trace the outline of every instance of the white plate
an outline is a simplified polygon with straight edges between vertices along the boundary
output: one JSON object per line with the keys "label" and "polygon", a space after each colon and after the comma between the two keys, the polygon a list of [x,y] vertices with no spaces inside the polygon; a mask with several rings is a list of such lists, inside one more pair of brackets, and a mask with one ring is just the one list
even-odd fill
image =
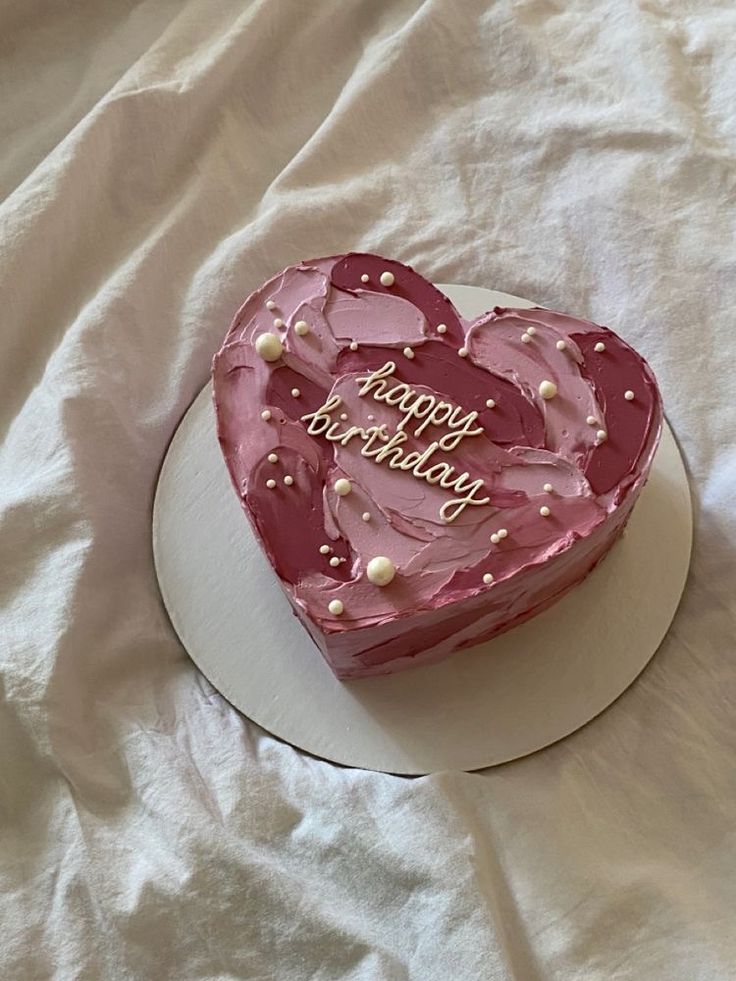
{"label": "white plate", "polygon": [[[621,541],[580,586],[545,613],[496,639],[454,655],[439,664],[387,676],[347,682],[337,681],[295,616],[253,534],[233,490],[216,439],[210,385],[206,386],[186,413],[170,445],[159,478],[153,513],[154,558],[162,595],[174,627],[188,653],[208,679],[237,709],[278,737],[313,754],[346,765],[402,774],[421,774],[447,769],[471,770],[496,765],[533,752],[573,732],[600,713],[631,684],[655,652],[670,624],[683,590],[689,563],[692,531],[690,498],[685,470],[672,433],[666,425],[650,478]],[[532,306],[527,300],[468,286],[441,286],[465,317],[473,317],[495,305]]]}

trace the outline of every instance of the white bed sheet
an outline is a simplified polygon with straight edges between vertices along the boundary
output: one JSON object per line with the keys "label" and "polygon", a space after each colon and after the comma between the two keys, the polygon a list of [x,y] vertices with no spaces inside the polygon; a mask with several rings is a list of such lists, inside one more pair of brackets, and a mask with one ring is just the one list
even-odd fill
{"label": "white bed sheet", "polygon": [[[0,682],[0,976],[4,979],[511,979],[722,981],[736,977],[736,499],[736,112],[736,9],[731,2],[551,0],[384,2],[377,0],[200,0],[55,4],[26,0],[1,5],[0,327]],[[157,591],[150,546],[151,503],[158,467],[179,418],[207,376],[210,359],[240,299],[272,272],[300,258],[352,249],[375,250],[408,261],[429,278],[498,288],[610,324],[652,360],[692,476],[697,534],[689,586],[667,640],[640,680],[601,719],[537,756],[482,774],[443,773],[415,780],[343,769],[295,752],[235,713],[190,664],[169,625]]]}

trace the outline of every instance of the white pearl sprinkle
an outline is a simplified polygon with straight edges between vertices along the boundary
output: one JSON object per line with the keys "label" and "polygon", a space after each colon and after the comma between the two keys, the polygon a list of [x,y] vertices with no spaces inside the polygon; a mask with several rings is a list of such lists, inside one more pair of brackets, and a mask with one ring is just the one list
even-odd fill
{"label": "white pearl sprinkle", "polygon": [[274,464],[278,462],[278,457],[276,453],[270,453],[267,458],[270,463]]}
{"label": "white pearl sprinkle", "polygon": [[266,485],[268,489],[274,489],[276,486],[276,482],[275,480],[271,478],[266,481]]}
{"label": "white pearl sprinkle", "polygon": [[273,322],[273,326],[278,329],[282,328],[284,327],[284,323],[283,319],[279,318],[275,318]]}
{"label": "white pearl sprinkle", "polygon": [[557,388],[556,384],[548,380],[543,380],[539,386],[539,395],[545,400],[551,399],[557,395]]}
{"label": "white pearl sprinkle", "polygon": [[605,351],[605,344],[602,342],[597,342],[594,347],[594,351],[598,353]]}
{"label": "white pearl sprinkle", "polygon": [[504,528],[500,528],[497,533],[500,540],[501,539],[505,539],[508,535],[508,531]]}
{"label": "white pearl sprinkle", "polygon": [[393,562],[387,556],[376,556],[369,561],[366,568],[366,574],[368,579],[372,584],[383,587],[392,582],[396,573],[396,569]]}
{"label": "white pearl sprinkle", "polygon": [[531,343],[532,339],[532,338],[528,333],[524,333],[521,335],[521,339],[522,343],[527,344]]}
{"label": "white pearl sprinkle", "polygon": [[364,522],[368,522],[371,520],[371,516],[369,512],[364,512],[362,515],[362,519]]}
{"label": "white pearl sprinkle", "polygon": [[348,414],[343,412],[344,413],[340,413],[340,417],[339,415],[340,420],[345,421],[348,419]]}
{"label": "white pearl sprinkle", "polygon": [[320,546],[319,550],[322,555],[326,555],[330,553],[332,550],[330,546],[326,544],[324,544]]}
{"label": "white pearl sprinkle", "polygon": [[608,434],[605,430],[599,429],[596,433],[596,440],[599,442],[605,442]]}
{"label": "white pearl sprinkle", "polygon": [[412,348],[407,346],[403,350],[404,356],[408,359],[412,359],[416,356]]}
{"label": "white pearl sprinkle", "polygon": [[309,333],[310,328],[308,323],[302,320],[295,322],[294,329],[296,334],[300,336],[304,336]]}
{"label": "white pearl sprinkle", "polygon": [[329,561],[330,566],[334,568],[338,567],[340,564],[340,558],[333,556]]}
{"label": "white pearl sprinkle", "polygon": [[333,599],[328,605],[328,609],[331,614],[335,616],[341,615],[344,611],[344,605],[341,600],[337,599]]}
{"label": "white pearl sprinkle", "polygon": [[591,415],[589,415],[586,419],[586,423],[591,426],[596,425],[597,425],[597,418]]}
{"label": "white pearl sprinkle", "polygon": [[543,488],[544,492],[548,493],[552,493],[553,491],[553,485],[549,483],[544,483]]}
{"label": "white pearl sprinkle", "polygon": [[483,575],[483,580],[484,584],[489,585],[493,582],[494,578],[492,574],[488,573],[487,573]]}
{"label": "white pearl sprinkle", "polygon": [[562,351],[566,350],[567,346],[566,342],[563,340],[558,340],[556,343],[556,348],[558,351]]}
{"label": "white pearl sprinkle", "polygon": [[393,284],[394,286],[395,278],[394,274],[389,271],[383,271],[380,276],[380,284],[386,287],[391,287]]}
{"label": "white pearl sprinkle", "polygon": [[539,510],[540,515],[544,517],[548,517],[551,513],[550,508],[546,506],[542,506]]}
{"label": "white pearl sprinkle", "polygon": [[446,333],[447,329],[447,325],[445,323],[441,323],[439,324],[438,324],[436,329],[438,333],[442,334]]}
{"label": "white pearl sprinkle", "polygon": [[255,349],[257,354],[264,360],[268,362],[273,362],[277,360],[281,357],[283,350],[283,345],[280,339],[272,333],[267,332],[259,335],[255,342]]}
{"label": "white pearl sprinkle", "polygon": [[272,416],[270,410],[266,409],[264,409],[261,413],[261,419],[266,422],[270,420]]}
{"label": "white pearl sprinkle", "polygon": [[269,300],[266,302],[266,306],[269,311],[274,311],[272,310],[276,309],[277,305],[274,300]]}
{"label": "white pearl sprinkle", "polygon": [[466,358],[468,354],[468,351],[466,347],[461,347],[458,351],[458,355],[462,358]]}
{"label": "white pearl sprinkle", "polygon": [[369,281],[369,276],[366,272],[360,276],[362,284],[363,283],[368,283]]}
{"label": "white pearl sprinkle", "polygon": [[494,400],[492,399],[487,399],[485,404],[487,408],[492,409],[494,408],[496,404]]}
{"label": "white pearl sprinkle", "polygon": [[628,390],[624,392],[624,398],[628,401],[632,401],[635,397],[634,391]]}
{"label": "white pearl sprinkle", "polygon": [[534,326],[530,325],[526,327],[526,333],[529,335],[534,336],[536,333],[536,329]]}
{"label": "white pearl sprinkle", "polygon": [[291,395],[295,398],[299,398],[301,394],[300,389],[298,388],[293,388],[291,391]]}
{"label": "white pearl sprinkle", "polygon": [[284,478],[284,484],[288,486],[292,486],[294,482],[294,478],[290,475],[286,475]]}
{"label": "white pearl sprinkle", "polygon": [[349,346],[350,350],[353,351],[357,351],[358,349],[358,344],[356,341],[352,341]]}
{"label": "white pearl sprinkle", "polygon": [[491,534],[490,539],[493,544],[498,544],[500,540],[498,533],[495,533]]}
{"label": "white pearl sprinkle", "polygon": [[342,497],[351,493],[352,487],[350,481],[345,478],[339,478],[334,485],[334,489],[337,495]]}

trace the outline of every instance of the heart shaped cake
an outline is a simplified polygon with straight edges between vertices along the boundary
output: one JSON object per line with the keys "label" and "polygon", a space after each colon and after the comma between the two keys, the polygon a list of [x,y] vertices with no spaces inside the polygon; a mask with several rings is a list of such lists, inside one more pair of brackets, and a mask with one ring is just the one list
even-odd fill
{"label": "heart shaped cake", "polygon": [[458,649],[487,639],[541,612],[580,582],[615,543],[647,478],[661,432],[662,408],[656,381],[646,361],[607,328],[550,310],[497,308],[472,321],[463,319],[443,293],[406,265],[374,255],[356,253],[305,262],[285,270],[249,296],[237,314],[212,365],[219,440],[237,495],[294,609],[338,678],[356,678],[434,662]]}

